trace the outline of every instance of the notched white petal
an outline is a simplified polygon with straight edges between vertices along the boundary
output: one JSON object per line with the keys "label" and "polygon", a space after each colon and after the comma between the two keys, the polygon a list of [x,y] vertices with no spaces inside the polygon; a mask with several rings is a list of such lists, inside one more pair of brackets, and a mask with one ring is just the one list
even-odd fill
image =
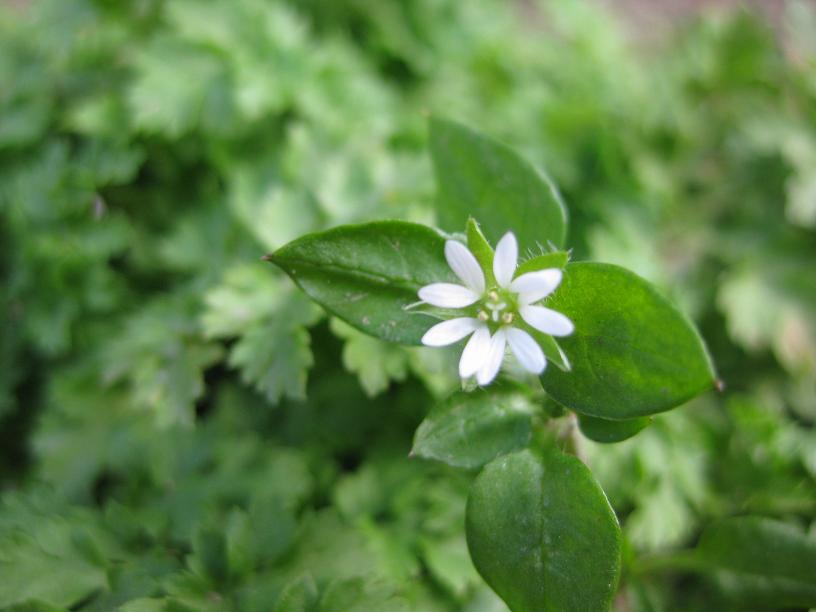
{"label": "notched white petal", "polygon": [[513,353],[523,368],[534,374],[540,374],[546,369],[546,358],[541,348],[535,340],[525,331],[512,327],[506,329],[507,341]]}
{"label": "notched white petal", "polygon": [[463,286],[450,283],[433,283],[419,289],[418,294],[421,300],[431,305],[443,308],[460,308],[468,306],[476,302],[480,296],[469,288]]}
{"label": "notched white petal", "polygon": [[522,307],[519,311],[522,317],[529,325],[542,332],[554,336],[567,336],[573,333],[574,329],[574,325],[570,319],[561,313],[545,307],[527,305]]}
{"label": "notched white petal", "polygon": [[493,265],[493,269],[494,275],[499,286],[508,289],[517,265],[518,255],[518,245],[515,237],[512,232],[507,232],[500,240],[497,245],[494,256]]}
{"label": "notched white petal", "polygon": [[506,334],[504,329],[499,329],[491,338],[484,362],[477,373],[477,383],[482,386],[488,385],[496,376],[500,368],[504,355],[506,344]]}
{"label": "notched white petal", "polygon": [[461,317],[441,322],[430,328],[423,336],[421,340],[422,344],[427,346],[438,347],[447,346],[457,342],[465,337],[474,331],[483,324],[478,319],[466,317]]}
{"label": "notched white petal", "polygon": [[562,270],[555,268],[531,272],[522,275],[512,281],[510,287],[511,291],[518,293],[520,303],[525,305],[534,303],[544,298],[553,292],[558,286],[562,279]]}
{"label": "notched white petal", "polygon": [[485,361],[490,344],[490,332],[486,325],[480,322],[481,325],[475,331],[466,345],[462,353],[459,364],[459,373],[461,378],[469,378],[479,371]]}
{"label": "notched white petal", "polygon": [[459,242],[452,240],[448,240],[445,245],[445,254],[448,264],[454,272],[462,281],[464,285],[480,295],[484,293],[485,289],[485,279],[483,271],[476,258],[466,246]]}

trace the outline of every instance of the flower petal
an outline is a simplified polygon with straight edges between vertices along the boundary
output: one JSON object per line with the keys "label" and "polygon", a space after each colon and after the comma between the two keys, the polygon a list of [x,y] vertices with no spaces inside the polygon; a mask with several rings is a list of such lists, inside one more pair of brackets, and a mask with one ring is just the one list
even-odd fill
{"label": "flower petal", "polygon": [[463,286],[450,283],[434,283],[420,288],[418,292],[419,298],[423,301],[431,305],[444,308],[460,308],[471,305],[477,301],[480,296],[470,289]]}
{"label": "flower petal", "polygon": [[430,328],[423,336],[421,340],[423,345],[437,347],[446,346],[457,342],[471,333],[483,324],[478,319],[466,317],[460,317],[438,323]]}
{"label": "flower petal", "polygon": [[459,364],[459,373],[462,378],[468,378],[476,373],[480,369],[484,362],[490,345],[490,332],[486,325],[482,324],[475,331],[466,345],[462,353]]}
{"label": "flower petal", "polygon": [[529,325],[542,332],[555,336],[569,336],[574,330],[574,326],[570,319],[561,313],[545,307],[539,306],[526,305],[521,307],[519,311],[522,317]]}
{"label": "flower petal", "polygon": [[467,247],[458,241],[450,240],[445,243],[445,255],[448,263],[451,268],[467,287],[478,294],[483,294],[485,290],[485,278],[481,267],[475,257]]}
{"label": "flower petal", "polygon": [[541,348],[535,340],[526,332],[520,329],[510,327],[506,328],[507,341],[513,353],[523,368],[534,374],[540,374],[546,369],[546,359]]}
{"label": "flower petal", "polygon": [[477,373],[477,381],[479,385],[484,386],[490,383],[496,376],[500,368],[504,355],[506,343],[506,334],[504,328],[497,330],[491,339],[489,347],[483,364]]}
{"label": "flower petal", "polygon": [[555,268],[526,273],[513,280],[509,288],[519,294],[519,302],[524,305],[530,304],[539,301],[554,291],[560,283],[562,279],[562,270]]}
{"label": "flower petal", "polygon": [[518,253],[518,247],[516,239],[512,232],[507,232],[500,240],[497,245],[494,256],[493,265],[494,275],[499,286],[508,289],[517,265]]}

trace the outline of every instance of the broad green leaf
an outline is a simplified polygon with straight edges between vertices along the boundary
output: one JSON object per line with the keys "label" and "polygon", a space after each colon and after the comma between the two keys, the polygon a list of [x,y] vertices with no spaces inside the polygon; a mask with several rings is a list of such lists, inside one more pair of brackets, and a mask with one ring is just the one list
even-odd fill
{"label": "broad green leaf", "polygon": [[729,596],[751,607],[785,608],[792,607],[816,607],[816,538],[788,524],[761,517],[745,516],[722,520],[711,525],[704,531],[695,553],[696,558],[702,563],[702,571],[708,575],[712,572]]}
{"label": "broad green leaf", "polygon": [[616,589],[620,569],[621,535],[616,517],[603,492],[585,465],[574,457],[550,448],[541,457],[529,449],[501,457],[488,464],[473,484],[467,504],[466,533],[472,559],[480,574],[514,612],[580,612],[608,610]]}
{"label": "broad green leaf", "polygon": [[423,333],[435,322],[426,315],[406,310],[407,306],[418,301],[417,291],[423,286],[435,282],[457,282],[444,257],[445,238],[435,230],[419,224],[399,221],[381,221],[366,224],[342,226],[323,232],[306,235],[286,245],[266,258],[282,269],[313,299],[333,314],[365,333],[388,341],[406,344],[419,344]]}
{"label": "broad green leaf", "polygon": [[645,280],[618,266],[596,263],[573,263],[566,266],[563,284],[548,301],[547,306],[565,314],[575,323],[575,331],[571,336],[558,339],[572,365],[572,372],[566,373],[552,367],[543,374],[543,384],[548,393],[561,404],[580,413],[603,418],[624,419],[652,414],[671,409],[714,386],[715,373],[704,344],[692,324]]}
{"label": "broad green leaf", "polygon": [[620,420],[612,420],[599,418],[586,415],[579,415],[579,426],[582,433],[588,438],[596,442],[603,443],[611,443],[623,441],[635,435],[651,423],[651,417],[640,417],[632,419]]}
{"label": "broad green leaf", "polygon": [[532,406],[521,393],[499,387],[479,390],[470,393],[460,392],[451,396],[435,407],[420,425],[415,434],[411,455],[443,462],[455,467],[468,468],[478,468],[499,456],[526,446],[530,438]]}
{"label": "broad green leaf", "polygon": [[513,150],[505,145],[474,132],[464,126],[447,120],[432,118],[430,124],[430,148],[438,189],[438,217],[442,228],[448,231],[460,231],[471,216],[478,220],[487,238],[494,244],[510,229],[515,233],[522,250],[535,249],[550,242],[557,246],[563,246],[566,232],[566,212],[558,192],[549,180]]}

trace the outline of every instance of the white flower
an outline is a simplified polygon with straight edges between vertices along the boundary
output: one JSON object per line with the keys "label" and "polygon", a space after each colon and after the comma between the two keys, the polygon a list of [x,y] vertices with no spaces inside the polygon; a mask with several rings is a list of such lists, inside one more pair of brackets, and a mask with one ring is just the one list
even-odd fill
{"label": "white flower", "polygon": [[463,316],[444,321],[433,326],[423,335],[423,345],[437,347],[451,345],[471,335],[462,353],[459,365],[460,376],[464,379],[475,375],[479,385],[488,385],[499,372],[507,344],[520,364],[531,373],[540,374],[546,367],[546,360],[542,349],[530,334],[523,329],[524,324],[551,336],[565,336],[574,332],[574,325],[565,315],[535,303],[552,293],[562,281],[561,269],[547,269],[526,273],[514,278],[518,257],[517,241],[513,233],[508,231],[499,242],[493,258],[493,274],[496,286],[487,286],[485,275],[475,256],[461,243],[451,240],[445,243],[445,254],[448,264],[463,284],[435,283],[422,287],[418,293],[420,299],[427,304],[448,309],[463,309]]}

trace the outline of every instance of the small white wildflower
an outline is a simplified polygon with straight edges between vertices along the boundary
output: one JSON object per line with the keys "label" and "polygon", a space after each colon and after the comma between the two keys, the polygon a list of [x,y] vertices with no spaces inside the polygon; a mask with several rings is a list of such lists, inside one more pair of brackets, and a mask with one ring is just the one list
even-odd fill
{"label": "small white wildflower", "polygon": [[464,309],[462,316],[436,324],[425,333],[422,339],[424,345],[437,347],[449,345],[471,336],[462,353],[459,365],[460,376],[464,379],[475,375],[479,385],[488,385],[499,371],[508,344],[520,364],[529,372],[539,375],[546,367],[546,359],[541,348],[531,335],[519,326],[524,323],[551,336],[566,336],[574,332],[574,325],[565,315],[535,303],[552,293],[562,281],[561,269],[548,269],[526,273],[514,279],[518,257],[517,241],[513,233],[508,231],[497,244],[493,262],[493,272],[497,286],[487,287],[483,271],[474,255],[461,243],[451,240],[445,243],[445,255],[448,263],[463,284],[435,283],[422,287],[418,293],[420,299],[427,304],[448,309]]}

